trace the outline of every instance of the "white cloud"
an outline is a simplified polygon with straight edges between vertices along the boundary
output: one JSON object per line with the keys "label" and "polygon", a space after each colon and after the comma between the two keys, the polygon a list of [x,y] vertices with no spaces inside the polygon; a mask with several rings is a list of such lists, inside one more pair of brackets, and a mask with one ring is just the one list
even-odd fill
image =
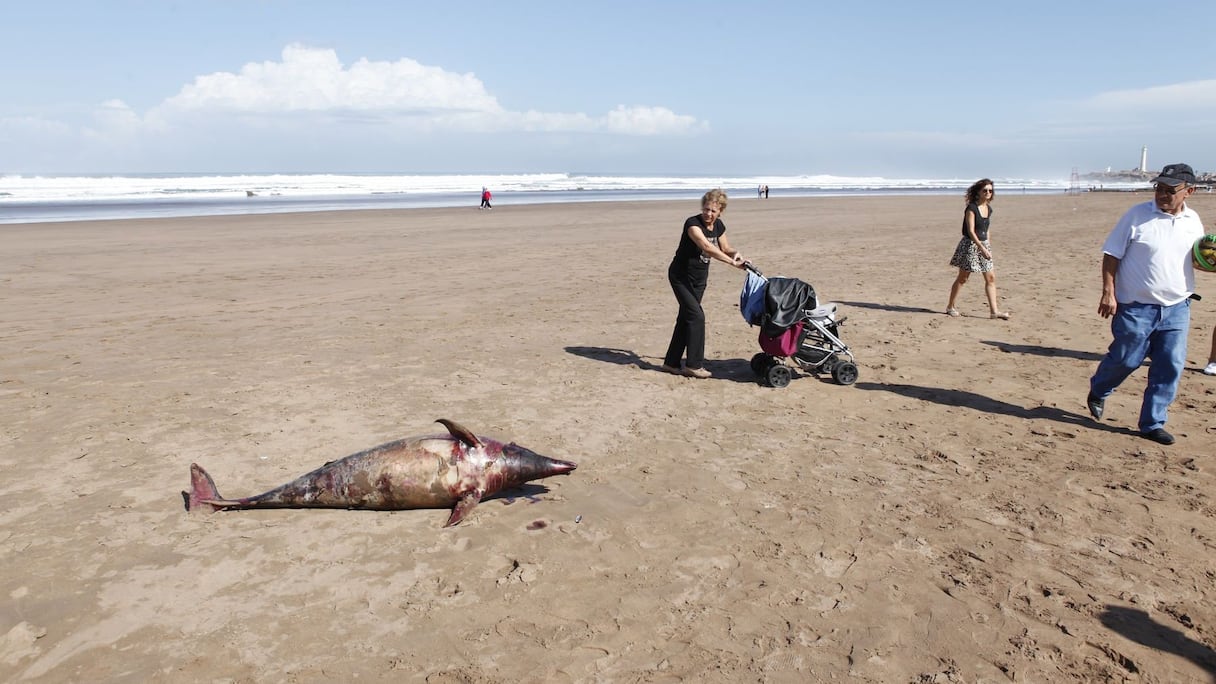
{"label": "white cloud", "polygon": [[[939,168],[965,169],[981,173],[1012,174],[1007,168],[1029,169],[1029,173],[1047,177],[1079,167],[1083,172],[1104,167],[1131,168],[1138,164],[1141,146],[1148,146],[1155,160],[1189,159],[1202,166],[1201,159],[1210,154],[1212,136],[1216,133],[1216,80],[1201,80],[1133,89],[1123,89],[1053,100],[1029,100],[1020,107],[984,113],[983,127],[974,123],[961,130],[891,130],[838,134],[823,143],[845,154],[847,144],[859,155],[871,150],[890,159],[912,159],[928,168],[936,160],[940,160]],[[989,160],[1001,160],[1001,170],[993,170]]]}
{"label": "white cloud", "polygon": [[87,131],[86,134],[104,136],[136,134],[141,127],[142,123],[140,116],[121,100],[113,99],[101,104],[93,113],[95,128]]}
{"label": "white cloud", "polygon": [[65,137],[70,135],[74,132],[74,128],[68,124],[60,121],[27,116],[0,118],[0,136],[12,136],[16,138],[27,136]]}
{"label": "white cloud", "polygon": [[[66,109],[58,117],[0,116],[0,137],[10,169],[61,171],[74,168],[100,172],[202,168],[321,168],[326,167],[399,168],[403,163],[420,168],[455,168],[501,158],[518,167],[522,158],[541,165],[568,153],[573,144],[583,156],[596,145],[585,138],[575,142],[569,134],[595,135],[599,145],[620,150],[623,137],[645,139],[648,151],[661,143],[681,144],[680,138],[709,132],[708,123],[660,106],[620,106],[601,114],[505,109],[473,73],[462,74],[404,59],[389,62],[362,59],[345,66],[334,50],[292,45],[283,49],[280,60],[246,64],[235,73],[220,72],[197,76],[151,110],[137,111],[120,98],[109,99],[87,110]],[[342,156],[333,150],[357,150],[358,154]]]}
{"label": "white cloud", "polygon": [[1081,102],[1084,107],[1112,113],[1142,114],[1151,113],[1164,119],[1168,119],[1168,112],[1179,111],[1185,114],[1196,114],[1207,111],[1206,116],[1211,117],[1211,110],[1216,109],[1216,80],[1200,80],[1139,89],[1117,90],[1099,94]]}
{"label": "white cloud", "polygon": [[695,117],[677,114],[663,107],[627,107],[619,106],[603,118],[608,131],[614,133],[649,135],[708,131],[708,123],[698,123]]}
{"label": "white cloud", "polygon": [[584,132],[642,136],[693,134],[708,131],[708,124],[662,107],[621,106],[599,117],[583,113],[517,112],[506,111],[473,73],[460,74],[407,59],[390,62],[361,60],[344,67],[334,50],[292,44],[282,51],[282,61],[245,64],[238,73],[220,72],[197,77],[150,113],[149,119],[171,122],[182,117],[236,115],[246,119],[307,115],[432,130],[441,129],[484,131]]}
{"label": "white cloud", "polygon": [[1214,132],[1213,125],[1216,121],[1216,80],[1201,80],[1135,89],[1113,90],[1074,100],[1048,104],[1043,107],[1041,126],[1062,138],[1094,138],[1098,136],[1118,138],[1195,140],[1208,137]]}
{"label": "white cloud", "polygon": [[504,113],[496,123],[499,128],[518,128],[529,131],[550,132],[582,132],[645,136],[654,135],[682,135],[709,132],[708,123],[697,121],[695,117],[677,114],[664,107],[632,107],[618,106],[603,117],[593,117],[583,114],[567,114],[530,111],[525,113]]}
{"label": "white cloud", "polygon": [[950,131],[897,131],[893,130],[862,133],[850,133],[840,136],[856,143],[890,145],[905,148],[946,148],[950,147],[962,149],[999,149],[1011,142],[995,132],[975,133],[965,133]]}
{"label": "white cloud", "polygon": [[425,112],[498,112],[500,108],[496,100],[486,92],[482,83],[472,74],[457,74],[406,59],[391,62],[371,62],[363,58],[346,69],[334,50],[292,45],[282,50],[282,62],[247,63],[238,74],[222,72],[198,77],[163,104],[167,108],[185,111],[264,113],[304,111]]}

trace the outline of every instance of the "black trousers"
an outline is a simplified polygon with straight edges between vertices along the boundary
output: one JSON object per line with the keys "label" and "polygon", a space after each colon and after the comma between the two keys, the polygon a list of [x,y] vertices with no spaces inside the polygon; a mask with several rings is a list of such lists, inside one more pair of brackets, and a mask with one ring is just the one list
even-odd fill
{"label": "black trousers", "polygon": [[705,351],[705,317],[701,302],[707,286],[708,270],[689,273],[678,270],[673,266],[668,269],[668,279],[679,304],[679,308],[670,343],[664,359],[664,364],[679,369],[682,357],[686,355],[686,368],[703,368]]}

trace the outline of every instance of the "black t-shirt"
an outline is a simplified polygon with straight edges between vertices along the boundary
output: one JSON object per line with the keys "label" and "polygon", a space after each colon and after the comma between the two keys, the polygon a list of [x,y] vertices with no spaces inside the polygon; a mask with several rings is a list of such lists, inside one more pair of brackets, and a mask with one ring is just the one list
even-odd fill
{"label": "black t-shirt", "polygon": [[707,271],[711,259],[703,254],[701,248],[688,236],[688,229],[693,226],[699,228],[708,241],[716,246],[720,237],[726,232],[726,226],[720,219],[716,219],[712,227],[706,227],[701,215],[697,214],[688,218],[683,225],[679,244],[671,266],[682,272]]}
{"label": "black t-shirt", "polygon": [[988,207],[988,217],[980,216],[977,204],[973,203],[969,203],[966,208],[962,228],[962,236],[966,238],[969,237],[966,220],[966,214],[970,213],[974,215],[974,225],[976,238],[983,241],[988,239],[989,225],[989,220],[992,215],[993,209],[990,204]]}

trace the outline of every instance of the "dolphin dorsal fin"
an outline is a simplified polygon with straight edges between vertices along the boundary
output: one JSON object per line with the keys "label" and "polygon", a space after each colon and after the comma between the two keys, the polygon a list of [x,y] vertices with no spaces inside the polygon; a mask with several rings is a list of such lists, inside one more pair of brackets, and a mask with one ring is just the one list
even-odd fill
{"label": "dolphin dorsal fin", "polygon": [[474,434],[466,428],[455,422],[450,420],[441,418],[435,421],[444,425],[452,436],[466,445],[471,448],[482,447],[482,444]]}

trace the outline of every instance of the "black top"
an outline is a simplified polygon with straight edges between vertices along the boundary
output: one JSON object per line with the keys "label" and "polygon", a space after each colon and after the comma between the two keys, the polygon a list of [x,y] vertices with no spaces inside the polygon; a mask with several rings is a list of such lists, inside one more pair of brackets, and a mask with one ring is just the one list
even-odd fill
{"label": "black top", "polygon": [[978,207],[976,203],[968,203],[965,212],[962,228],[962,233],[963,237],[969,237],[966,220],[967,213],[974,213],[974,225],[976,238],[983,241],[988,239],[989,223],[993,210],[990,204],[988,207],[988,217],[984,217],[980,215]]}
{"label": "black top", "polygon": [[681,272],[708,271],[710,257],[704,255],[699,247],[688,235],[688,229],[692,226],[698,227],[709,242],[717,246],[719,239],[726,231],[726,225],[719,219],[715,219],[712,228],[706,227],[701,215],[697,214],[687,219],[682,227],[680,241],[671,266]]}

